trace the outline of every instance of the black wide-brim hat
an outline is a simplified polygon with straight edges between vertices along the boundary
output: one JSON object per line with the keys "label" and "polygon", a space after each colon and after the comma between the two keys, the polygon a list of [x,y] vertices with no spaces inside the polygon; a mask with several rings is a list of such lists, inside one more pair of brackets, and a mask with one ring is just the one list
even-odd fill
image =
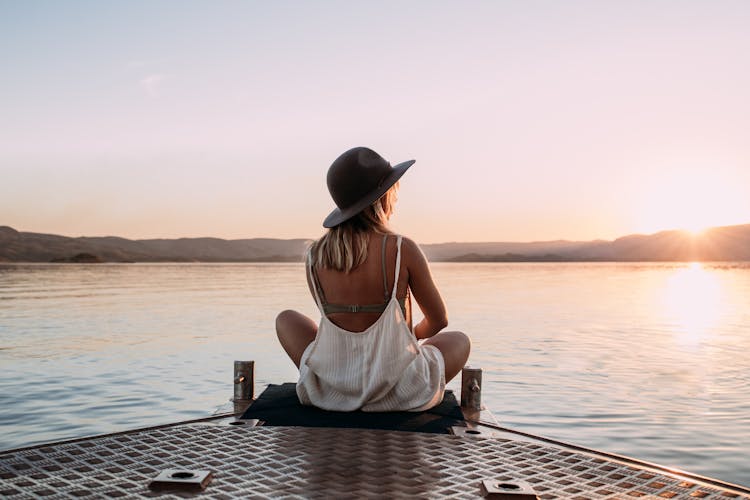
{"label": "black wide-brim hat", "polygon": [[375,202],[387,192],[416,161],[410,160],[400,163],[393,167],[375,151],[365,147],[356,147],[345,152],[334,161],[328,171],[327,178],[327,183],[330,194],[337,206],[324,220],[323,227],[332,228],[344,222],[357,214]]}

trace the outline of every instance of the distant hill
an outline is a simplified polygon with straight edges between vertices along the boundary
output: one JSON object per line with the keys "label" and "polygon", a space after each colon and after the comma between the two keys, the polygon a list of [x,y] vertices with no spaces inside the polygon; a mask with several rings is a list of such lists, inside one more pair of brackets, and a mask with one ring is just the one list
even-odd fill
{"label": "distant hill", "polygon": [[88,254],[108,262],[300,262],[311,240],[293,239],[289,240],[260,238],[252,239],[228,240],[216,238],[193,238],[132,240],[116,237],[67,237],[47,234],[20,232],[6,226],[0,226],[0,261],[19,262],[35,262],[68,261],[76,255]]}
{"label": "distant hill", "polygon": [[[612,241],[600,240],[590,241],[502,242],[422,244],[424,253],[432,261],[474,262],[561,261],[750,261],[750,224],[711,228],[698,235],[675,230],[646,235],[628,235]],[[301,262],[311,239],[269,239],[263,238],[232,240],[213,238],[194,238],[131,240],[117,237],[71,237],[18,231],[6,226],[0,226],[0,262],[68,262],[80,260],[80,255],[91,256],[89,261],[120,262]]]}
{"label": "distant hill", "polygon": [[678,230],[664,231],[648,235],[628,235],[612,241],[599,240],[584,242],[558,241],[521,243],[451,243],[422,246],[429,259],[459,262],[558,261],[750,261],[750,224],[710,228],[697,235]]}
{"label": "distant hill", "polygon": [[589,246],[601,243],[608,243],[601,240],[587,242],[558,240],[553,241],[533,242],[486,242],[464,243],[457,242],[436,244],[427,244],[421,246],[426,256],[432,261],[471,261],[504,260],[511,259],[516,256],[518,260],[547,255],[551,258],[555,255],[559,256],[576,252]]}

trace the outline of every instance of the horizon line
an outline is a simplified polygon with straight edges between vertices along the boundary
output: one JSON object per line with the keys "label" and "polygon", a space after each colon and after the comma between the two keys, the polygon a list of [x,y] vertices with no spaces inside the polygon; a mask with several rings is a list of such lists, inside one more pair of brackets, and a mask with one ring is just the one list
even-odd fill
{"label": "horizon line", "polygon": [[[522,241],[506,240],[486,240],[460,241],[456,240],[426,243],[419,243],[424,245],[465,244],[488,243],[519,243],[526,244],[560,242],[580,243],[581,242],[614,241],[621,238],[636,236],[649,236],[669,232],[682,232],[698,237],[707,232],[718,229],[750,225],[750,221],[746,223],[711,226],[698,231],[682,228],[664,229],[648,233],[638,232],[620,235],[612,239],[602,238],[594,238],[585,240],[560,238],[546,239],[538,239]],[[0,229],[8,228],[15,232],[67,237],[72,238],[117,238],[132,241],[165,240],[198,239],[212,239],[228,241],[256,240],[263,239],[268,240],[291,241],[297,240],[314,241],[319,238],[302,237],[286,238],[258,236],[235,238],[228,238],[216,236],[191,236],[132,238],[112,234],[106,235],[80,235],[72,236],[68,234],[21,230],[9,225],[0,225]]]}

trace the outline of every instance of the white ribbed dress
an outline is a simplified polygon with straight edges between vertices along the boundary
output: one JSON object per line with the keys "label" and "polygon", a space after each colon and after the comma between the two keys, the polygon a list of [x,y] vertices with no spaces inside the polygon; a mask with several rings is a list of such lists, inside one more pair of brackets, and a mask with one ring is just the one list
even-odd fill
{"label": "white ribbed dress", "polygon": [[[316,303],[321,312],[321,318],[316,337],[303,353],[300,363],[300,375],[296,388],[300,403],[334,411],[349,411],[360,410],[370,412],[401,411],[423,411],[441,403],[445,388],[445,369],[442,354],[436,347],[429,345],[420,346],[408,327],[396,296],[400,266],[402,237],[398,236],[394,285],[389,302],[378,320],[363,332],[350,332],[335,325],[326,316],[315,286],[313,286]],[[313,279],[308,257],[307,269]]]}

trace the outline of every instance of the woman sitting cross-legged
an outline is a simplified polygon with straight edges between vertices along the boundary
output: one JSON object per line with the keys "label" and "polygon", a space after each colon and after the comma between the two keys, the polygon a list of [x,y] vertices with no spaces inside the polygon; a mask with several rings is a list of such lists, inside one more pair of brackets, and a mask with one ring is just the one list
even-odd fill
{"label": "woman sitting cross-legged", "polygon": [[[333,162],[327,173],[328,188],[337,207],[323,222],[328,232],[311,246],[306,259],[306,271],[309,288],[322,315],[319,324],[294,310],[282,311],[275,320],[278,339],[301,373],[296,388],[300,402],[327,410],[346,411],[423,411],[442,402],[446,383],[460,372],[469,357],[470,341],[465,334],[455,331],[441,331],[448,323],[445,305],[431,275],[427,260],[415,242],[391,232],[387,225],[397,198],[398,180],[415,161],[407,161],[393,167],[378,154],[367,148],[360,147],[346,151]],[[425,317],[412,330],[410,294],[414,297]]]}

